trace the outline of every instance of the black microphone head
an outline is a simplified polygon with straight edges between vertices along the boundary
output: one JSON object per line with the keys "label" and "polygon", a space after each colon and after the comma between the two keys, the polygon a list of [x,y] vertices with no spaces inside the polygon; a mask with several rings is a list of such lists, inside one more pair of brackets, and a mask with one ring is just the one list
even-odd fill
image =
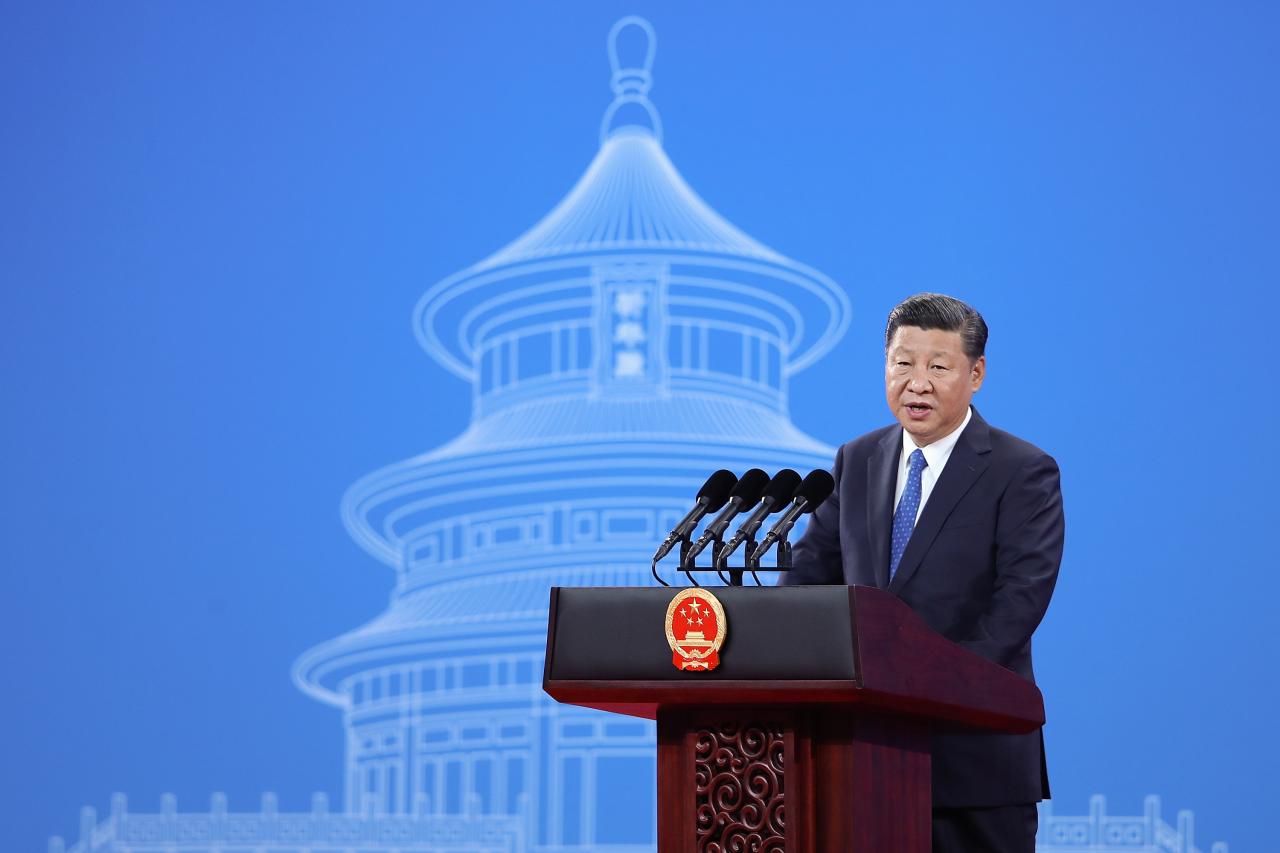
{"label": "black microphone head", "polygon": [[792,500],[801,484],[801,476],[794,469],[784,468],[775,475],[764,490],[762,499],[772,502],[770,513],[776,512]]}
{"label": "black microphone head", "polygon": [[741,499],[739,506],[743,508],[751,507],[759,501],[770,480],[769,475],[764,471],[758,468],[752,468],[745,472],[730,493],[730,498],[737,497]]}
{"label": "black microphone head", "polygon": [[697,495],[699,501],[706,500],[707,512],[715,512],[722,508],[727,501],[732,490],[739,480],[733,472],[726,469],[720,469],[715,472],[707,479]]}
{"label": "black microphone head", "polygon": [[817,469],[810,472],[801,483],[794,496],[798,499],[803,497],[806,501],[804,512],[813,512],[834,491],[835,485],[834,479],[830,473],[824,470]]}

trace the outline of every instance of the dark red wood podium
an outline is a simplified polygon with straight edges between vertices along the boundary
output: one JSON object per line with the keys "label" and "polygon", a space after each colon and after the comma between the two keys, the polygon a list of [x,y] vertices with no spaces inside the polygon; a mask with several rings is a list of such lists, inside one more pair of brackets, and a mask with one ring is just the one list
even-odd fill
{"label": "dark red wood podium", "polygon": [[679,590],[672,588],[557,588],[552,590],[543,689],[560,702],[658,720],[658,848],[661,853],[740,851],[928,853],[930,846],[930,750],[934,730],[1031,731],[1044,723],[1042,696],[1033,684],[934,633],[893,594],[869,587],[813,586],[805,587],[712,587],[725,612],[728,629],[716,668],[708,672],[686,672],[674,667],[665,629],[667,606]]}

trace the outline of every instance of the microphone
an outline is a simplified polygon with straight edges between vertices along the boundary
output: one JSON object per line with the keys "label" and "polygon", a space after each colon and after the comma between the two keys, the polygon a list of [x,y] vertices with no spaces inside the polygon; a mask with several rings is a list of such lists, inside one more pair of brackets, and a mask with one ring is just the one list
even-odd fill
{"label": "microphone", "polygon": [[779,471],[772,479],[764,490],[760,504],[722,548],[715,567],[720,570],[726,566],[729,556],[747,541],[752,540],[765,518],[783,508],[794,496],[801,482],[800,475],[792,469],[786,468]]}
{"label": "microphone", "polygon": [[707,479],[698,493],[694,507],[672,530],[656,551],[653,560],[655,564],[668,554],[676,544],[688,536],[706,514],[717,511],[725,504],[731,491],[737,482],[737,477],[730,471],[720,468]]}
{"label": "microphone", "polygon": [[723,534],[735,516],[758,502],[770,481],[769,474],[758,468],[752,468],[745,472],[729,495],[728,501],[720,515],[708,524],[700,538],[691,546],[686,555],[686,563],[691,565],[699,554],[712,542]]}
{"label": "microphone", "polygon": [[834,478],[827,471],[818,469],[809,473],[802,482],[791,505],[779,520],[774,525],[749,558],[756,563],[775,543],[785,540],[796,520],[805,513],[814,511],[834,490],[835,486]]}

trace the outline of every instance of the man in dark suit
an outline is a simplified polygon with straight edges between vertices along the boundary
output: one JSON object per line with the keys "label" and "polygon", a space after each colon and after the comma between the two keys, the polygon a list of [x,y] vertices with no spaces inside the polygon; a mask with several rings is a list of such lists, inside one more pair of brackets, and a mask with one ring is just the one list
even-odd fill
{"label": "man in dark suit", "polygon": [[[783,581],[792,584],[857,584],[885,588],[896,594],[941,635],[1032,680],[1031,635],[1045,614],[1056,579],[1063,548],[1064,520],[1056,461],[1033,445],[988,425],[969,404],[984,380],[987,327],[980,314],[960,300],[936,294],[918,294],[891,311],[886,330],[885,395],[898,423],[867,434],[840,447],[834,463],[836,491],[814,514],[792,557],[794,568]],[[933,850],[937,853],[1033,853],[1037,821],[1035,803],[1049,795],[1041,732],[1022,735],[953,733],[935,735],[933,755]]]}

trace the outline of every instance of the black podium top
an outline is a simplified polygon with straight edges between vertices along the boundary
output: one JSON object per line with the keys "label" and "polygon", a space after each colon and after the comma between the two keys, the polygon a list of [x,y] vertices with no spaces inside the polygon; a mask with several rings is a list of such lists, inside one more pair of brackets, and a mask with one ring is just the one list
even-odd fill
{"label": "black podium top", "polygon": [[559,588],[555,604],[556,630],[548,648],[548,677],[558,680],[622,680],[696,682],[727,680],[787,680],[826,679],[855,680],[856,658],[850,618],[848,586],[807,586],[803,587],[717,587],[709,589],[724,607],[729,625],[718,667],[710,672],[683,672],[674,666],[664,627],[668,605],[677,590],[669,588]]}

